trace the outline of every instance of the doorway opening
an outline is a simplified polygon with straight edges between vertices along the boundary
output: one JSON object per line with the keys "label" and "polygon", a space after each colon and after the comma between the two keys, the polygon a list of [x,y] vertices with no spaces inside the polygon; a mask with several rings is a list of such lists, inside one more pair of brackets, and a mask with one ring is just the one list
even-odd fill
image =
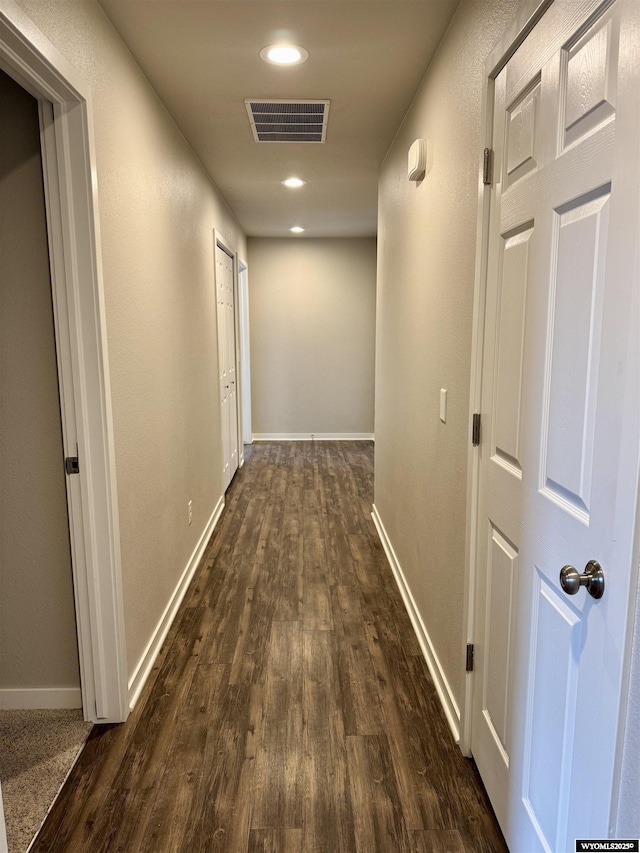
{"label": "doorway opening", "polygon": [[92,726],[83,720],[78,643],[75,613],[58,376],[40,134],[42,117],[51,113],[51,105],[36,99],[0,70],[0,232],[2,267],[0,278],[0,720],[1,739],[0,766],[8,841],[14,849],[26,849],[49,809]]}
{"label": "doorway opening", "polygon": [[227,242],[216,232],[214,236],[215,248],[215,270],[219,381],[223,467],[222,474],[222,491],[226,492],[239,466],[240,452],[239,426],[240,422],[238,404],[239,397],[238,342],[239,334],[236,308],[237,300],[236,295],[237,289],[236,272],[238,268],[235,254]]}
{"label": "doorway opening", "polygon": [[[239,335],[240,364],[242,445],[252,444],[251,382],[250,363],[250,330],[248,268],[246,263],[238,258],[238,313]],[[240,466],[244,460],[244,450],[241,450]]]}
{"label": "doorway opening", "polygon": [[61,419],[40,139],[39,106],[37,100],[0,70],[0,232],[2,236],[2,274],[0,278],[0,472],[0,709],[55,708],[82,708],[74,604]]}
{"label": "doorway opening", "polygon": [[83,718],[91,722],[121,722],[129,715],[114,450],[105,326],[98,210],[90,95],[87,85],[17,6],[7,3],[0,12],[0,68],[40,103],[40,132],[57,361],[64,457],[75,461],[67,478],[67,502]]}

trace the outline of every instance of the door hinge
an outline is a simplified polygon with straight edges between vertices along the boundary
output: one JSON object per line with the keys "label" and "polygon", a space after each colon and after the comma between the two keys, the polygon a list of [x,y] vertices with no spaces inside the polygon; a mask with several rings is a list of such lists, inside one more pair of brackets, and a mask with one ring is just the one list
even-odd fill
{"label": "door hinge", "polygon": [[474,644],[468,643],[466,649],[466,672],[472,672],[474,668]]}
{"label": "door hinge", "polygon": [[472,446],[479,446],[480,442],[481,417],[481,413],[474,413],[472,423]]}
{"label": "door hinge", "polygon": [[485,147],[483,155],[483,185],[491,185],[493,178],[493,150]]}
{"label": "door hinge", "polygon": [[65,457],[65,470],[67,475],[78,474],[79,472],[79,463],[78,446],[76,443],[76,456]]}

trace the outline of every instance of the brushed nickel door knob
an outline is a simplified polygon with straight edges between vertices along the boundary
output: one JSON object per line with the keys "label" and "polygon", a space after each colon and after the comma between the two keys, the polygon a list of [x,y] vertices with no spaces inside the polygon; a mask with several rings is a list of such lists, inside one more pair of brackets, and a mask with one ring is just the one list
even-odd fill
{"label": "brushed nickel door knob", "polygon": [[579,590],[581,586],[585,586],[588,592],[594,599],[601,599],[604,593],[605,585],[604,573],[599,563],[595,560],[590,560],[586,565],[584,573],[580,574],[572,565],[565,565],[560,572],[560,583],[565,593],[569,595],[575,595]]}

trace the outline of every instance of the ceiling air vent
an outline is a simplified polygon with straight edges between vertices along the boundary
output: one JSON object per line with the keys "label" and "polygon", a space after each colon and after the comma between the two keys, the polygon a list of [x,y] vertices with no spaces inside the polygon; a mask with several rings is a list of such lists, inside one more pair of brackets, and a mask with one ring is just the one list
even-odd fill
{"label": "ceiling air vent", "polygon": [[302,101],[280,100],[248,99],[245,102],[255,142],[303,142],[318,143],[325,142],[329,100],[308,100]]}

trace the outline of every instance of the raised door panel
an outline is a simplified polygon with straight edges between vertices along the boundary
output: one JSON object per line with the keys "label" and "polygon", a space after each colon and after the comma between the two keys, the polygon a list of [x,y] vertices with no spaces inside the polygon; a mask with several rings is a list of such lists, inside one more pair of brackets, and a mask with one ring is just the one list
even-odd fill
{"label": "raised door panel", "polygon": [[562,842],[566,833],[566,817],[570,786],[580,662],[580,649],[583,627],[580,616],[547,580],[543,573],[535,569],[534,613],[529,671],[530,679],[529,691],[528,728],[523,734],[526,742],[524,775],[523,800],[544,849],[551,851],[563,849]]}
{"label": "raised door panel", "polygon": [[600,346],[610,191],[608,186],[569,204],[555,213],[556,246],[552,272],[549,325],[551,346],[546,374],[546,394],[547,406],[543,430],[543,449],[544,471],[542,491],[573,515],[588,523],[590,514],[593,458]]}
{"label": "raised door panel", "polygon": [[507,769],[509,765],[510,717],[511,653],[514,622],[514,604],[518,575],[518,550],[494,525],[490,525],[487,565],[487,596],[484,646],[486,650],[484,657],[483,688],[483,712],[487,727],[494,741],[497,753]]}
{"label": "raised door panel", "polygon": [[525,90],[512,107],[507,110],[506,171],[505,187],[507,188],[526,175],[537,168],[538,162],[538,121],[539,99],[541,81],[539,75]]}
{"label": "raised door panel", "polygon": [[564,106],[563,139],[565,147],[571,145],[614,116],[616,108],[617,71],[618,63],[618,19],[610,11],[601,18],[583,34],[579,33],[563,50],[563,72]]}
{"label": "raised door panel", "polygon": [[519,446],[522,408],[522,389],[526,299],[528,268],[529,246],[534,228],[529,224],[523,228],[501,239],[502,258],[498,297],[498,310],[495,375],[496,385],[494,397],[493,428],[493,459],[516,477],[521,477],[522,471]]}

